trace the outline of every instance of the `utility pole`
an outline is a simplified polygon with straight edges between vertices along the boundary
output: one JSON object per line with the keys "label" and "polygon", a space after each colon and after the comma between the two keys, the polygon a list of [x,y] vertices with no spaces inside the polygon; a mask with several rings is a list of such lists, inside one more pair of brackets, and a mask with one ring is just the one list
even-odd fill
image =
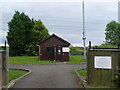
{"label": "utility pole", "polygon": [[83,39],[82,37],[83,41],[84,51],[84,59],[86,59],[86,47],[85,42],[86,38],[85,33],[85,17],[84,4],[84,0],[82,1],[83,13]]}

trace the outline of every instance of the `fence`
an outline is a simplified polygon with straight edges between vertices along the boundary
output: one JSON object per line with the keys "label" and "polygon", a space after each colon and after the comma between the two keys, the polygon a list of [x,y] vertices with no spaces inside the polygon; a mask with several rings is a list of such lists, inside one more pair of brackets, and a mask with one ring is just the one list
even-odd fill
{"label": "fence", "polygon": [[106,48],[91,48],[91,43],[88,50],[88,57],[87,55],[88,59],[87,69],[88,71],[88,84],[92,86],[104,86],[115,87],[116,85],[114,81],[115,75],[115,73],[118,73],[118,68],[120,68],[120,49],[118,48],[108,48],[110,49]]}
{"label": "fence", "polygon": [[2,50],[0,50],[0,90],[2,87],[3,89],[6,84],[7,86],[8,80],[8,61],[9,51],[9,47],[7,46],[6,48],[6,43],[4,47],[2,45]]}

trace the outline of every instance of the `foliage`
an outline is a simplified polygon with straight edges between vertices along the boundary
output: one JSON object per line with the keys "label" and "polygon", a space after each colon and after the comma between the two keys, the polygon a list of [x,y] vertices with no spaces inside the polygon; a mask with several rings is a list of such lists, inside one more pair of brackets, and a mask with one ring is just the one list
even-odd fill
{"label": "foliage", "polygon": [[36,21],[35,19],[34,24],[32,31],[31,37],[32,39],[31,38],[32,42],[32,43],[29,44],[27,48],[27,55],[38,55],[38,51],[39,51],[37,44],[39,44],[37,43],[45,39],[50,36],[47,29],[43,24],[41,21],[41,20]]}
{"label": "foliage", "polygon": [[43,61],[39,61],[39,57],[35,56],[18,56],[14,57],[9,57],[9,64],[55,64],[55,62],[53,61],[47,61],[49,60]]}
{"label": "foliage", "polygon": [[107,43],[109,43],[113,45],[118,45],[118,42],[120,42],[120,24],[119,23],[115,21],[112,21],[106,25],[106,31],[105,29],[106,33],[105,32],[106,37],[105,38]]}
{"label": "foliage", "polygon": [[29,56],[37,56],[39,53],[39,48],[36,43],[31,43],[27,46],[26,47],[26,52],[27,50],[26,55]]}
{"label": "foliage", "polygon": [[38,48],[37,46],[38,42],[41,42],[39,41],[43,40],[49,36],[48,30],[46,28],[40,20],[37,20],[39,21],[32,19],[34,18],[30,19],[29,16],[23,13],[21,13],[17,11],[16,11],[13,17],[9,23],[8,22],[9,31],[7,35],[7,38],[9,46],[10,52],[10,56],[16,56],[31,55],[38,55]]}
{"label": "foliage", "polygon": [[107,48],[117,48],[117,46],[116,45],[112,45],[112,44],[107,43],[105,44],[101,44],[100,47]]}
{"label": "foliage", "polygon": [[73,55],[83,55],[83,47],[70,47],[70,54]]}
{"label": "foliage", "polygon": [[26,73],[27,73],[27,71],[15,70],[9,70],[9,81],[13,80],[18,78]]}
{"label": "foliage", "polygon": [[46,39],[46,37],[50,36],[48,32],[48,30],[44,25],[41,20],[37,20],[39,21],[35,21],[34,24],[32,32],[32,38],[33,42],[36,42]]}
{"label": "foliage", "polygon": [[115,45],[113,45],[109,43],[104,43],[106,44],[102,44],[98,46],[93,46],[91,47],[98,48],[117,48],[117,46]]}
{"label": "foliage", "polygon": [[27,52],[26,51],[25,49],[27,45],[31,42],[31,36],[30,36],[32,32],[33,24],[33,23],[29,17],[23,13],[21,13],[17,11],[16,11],[11,21],[8,23],[9,31],[7,35],[7,39],[8,41],[10,51],[10,55],[14,56],[23,55]]}
{"label": "foliage", "polygon": [[114,79],[114,81],[118,86],[120,89],[120,68],[119,68],[117,73],[115,73],[114,77],[113,81]]}
{"label": "foliage", "polygon": [[2,47],[0,45],[0,50],[2,50]]}

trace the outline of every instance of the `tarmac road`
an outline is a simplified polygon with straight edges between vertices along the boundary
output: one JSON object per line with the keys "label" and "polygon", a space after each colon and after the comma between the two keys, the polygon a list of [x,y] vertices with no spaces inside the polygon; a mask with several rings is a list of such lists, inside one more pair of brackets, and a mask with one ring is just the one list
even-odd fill
{"label": "tarmac road", "polygon": [[54,65],[10,65],[10,68],[19,68],[23,69],[21,68],[31,69],[32,71],[33,72],[29,75],[18,81],[12,88],[79,88],[80,86],[78,82],[78,79],[74,72],[74,70],[79,69],[86,68],[86,64],[74,64],[70,65],[62,64],[58,64]]}

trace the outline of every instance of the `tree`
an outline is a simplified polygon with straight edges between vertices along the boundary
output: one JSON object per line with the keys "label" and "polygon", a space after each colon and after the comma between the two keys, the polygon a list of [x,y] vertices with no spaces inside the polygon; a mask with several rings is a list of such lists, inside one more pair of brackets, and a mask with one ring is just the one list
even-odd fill
{"label": "tree", "polygon": [[26,53],[26,46],[30,44],[28,43],[31,43],[31,36],[33,25],[34,25],[32,21],[28,16],[23,13],[21,13],[17,11],[16,11],[14,15],[13,16],[12,20],[8,23],[9,32],[7,34],[7,38],[10,50],[10,55],[14,56],[23,55]]}
{"label": "tree", "polygon": [[21,13],[17,11],[16,11],[11,20],[8,24],[9,32],[7,34],[7,38],[9,46],[10,51],[10,55],[13,56],[28,55],[37,55],[38,53],[37,47],[38,41],[39,43],[42,39],[43,40],[49,36],[48,30],[44,25],[41,20],[39,20],[37,21],[32,18],[31,20],[29,17],[29,16],[23,13]]}
{"label": "tree", "polygon": [[32,32],[32,38],[33,42],[38,42],[42,40],[46,39],[46,37],[50,36],[48,32],[48,30],[44,25],[41,20],[37,20],[39,21],[35,21],[34,24]]}
{"label": "tree", "polygon": [[109,43],[113,45],[118,45],[118,42],[120,42],[120,24],[119,23],[115,21],[112,21],[106,25],[106,31],[105,29],[106,33],[105,32],[106,37],[105,38],[107,43]]}
{"label": "tree", "polygon": [[48,30],[44,25],[41,20],[37,20],[39,21],[35,20],[34,22],[34,26],[33,26],[31,38],[32,38],[31,41],[32,39],[32,43],[30,43],[27,49],[27,55],[38,55],[38,49],[36,48],[38,48],[37,44],[41,41],[45,39],[49,36],[50,36],[48,32]]}

